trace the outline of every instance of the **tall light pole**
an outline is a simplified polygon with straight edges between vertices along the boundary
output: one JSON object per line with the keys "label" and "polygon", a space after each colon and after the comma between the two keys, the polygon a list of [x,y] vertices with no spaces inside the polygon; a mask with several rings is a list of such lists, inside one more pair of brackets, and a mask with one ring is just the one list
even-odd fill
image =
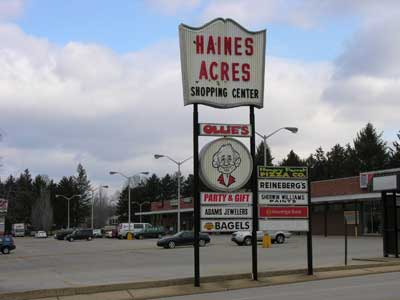
{"label": "tall light pole", "polygon": [[91,189],[92,193],[92,197],[91,214],[91,229],[94,229],[94,192],[98,190],[99,192],[99,201],[101,201],[101,192],[102,188],[107,188],[110,186],[106,185],[101,185],[97,188],[93,189]]}
{"label": "tall light pole", "polygon": [[177,161],[168,156],[159,154],[155,154],[154,157],[156,159],[162,158],[164,157],[177,164],[178,168],[178,204],[178,212],[177,217],[178,215],[177,222],[177,232],[180,232],[180,224],[181,226],[180,217],[180,201],[181,197],[180,192],[181,171],[180,169],[181,165],[193,157],[191,156],[189,157],[184,160],[180,161]]}
{"label": "tall light pole", "polygon": [[67,197],[63,195],[54,195],[57,197],[61,197],[67,200],[68,204],[68,209],[67,207],[68,214],[67,225],[67,229],[71,228],[70,227],[70,200],[75,197],[79,197],[83,195],[80,194],[75,194],[70,197]]}
{"label": "tall light pole", "polygon": [[263,139],[264,149],[264,166],[267,166],[267,158],[266,151],[267,145],[266,140],[270,137],[275,134],[279,131],[284,129],[289,131],[293,133],[297,133],[298,132],[298,128],[296,127],[282,127],[267,135],[263,135],[257,132],[255,133]]}
{"label": "tall light pole", "polygon": [[109,174],[112,175],[118,174],[128,180],[128,223],[129,233],[131,230],[131,189],[131,182],[133,177],[143,175],[147,175],[150,173],[148,172],[140,172],[135,174],[131,176],[128,176],[120,172],[114,171],[110,171]]}

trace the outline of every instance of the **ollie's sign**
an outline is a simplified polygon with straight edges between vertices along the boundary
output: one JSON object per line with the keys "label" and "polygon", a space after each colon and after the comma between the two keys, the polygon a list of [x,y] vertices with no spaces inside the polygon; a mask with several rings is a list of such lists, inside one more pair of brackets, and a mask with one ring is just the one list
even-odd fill
{"label": "ollie's sign", "polygon": [[259,108],[263,108],[264,86],[265,51],[266,30],[251,33],[232,20],[218,18],[201,27],[196,28],[181,24],[179,28],[184,101],[185,105],[199,103],[221,108],[228,108],[246,105],[252,105]]}
{"label": "ollie's sign", "polygon": [[251,135],[251,126],[248,124],[207,124],[201,123],[203,124],[199,124],[200,129],[200,133],[198,134],[205,136],[225,136],[246,137],[250,137]]}

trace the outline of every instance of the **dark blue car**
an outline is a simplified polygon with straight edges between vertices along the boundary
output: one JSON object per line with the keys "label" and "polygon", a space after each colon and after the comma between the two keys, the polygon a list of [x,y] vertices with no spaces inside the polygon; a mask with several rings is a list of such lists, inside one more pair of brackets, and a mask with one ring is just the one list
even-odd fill
{"label": "dark blue car", "polygon": [[12,249],[13,251],[16,247],[13,240],[12,236],[4,235],[6,236],[0,236],[0,251],[4,254],[9,254]]}

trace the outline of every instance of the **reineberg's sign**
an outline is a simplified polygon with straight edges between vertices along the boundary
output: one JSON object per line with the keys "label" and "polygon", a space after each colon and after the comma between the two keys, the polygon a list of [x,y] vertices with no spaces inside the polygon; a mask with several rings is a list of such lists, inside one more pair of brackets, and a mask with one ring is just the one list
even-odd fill
{"label": "reineberg's sign", "polygon": [[220,108],[230,108],[240,106],[250,105],[263,108],[266,34],[265,30],[253,32],[247,30],[231,19],[218,18],[198,28],[180,24],[179,28],[182,75],[184,99],[184,105],[198,103]]}

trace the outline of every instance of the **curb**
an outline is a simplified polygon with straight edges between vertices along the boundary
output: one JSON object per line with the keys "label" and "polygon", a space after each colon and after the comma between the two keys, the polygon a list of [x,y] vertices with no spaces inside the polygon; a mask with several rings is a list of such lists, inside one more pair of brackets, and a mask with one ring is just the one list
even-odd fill
{"label": "curb", "polygon": [[[26,300],[44,298],[89,294],[127,290],[158,288],[185,285],[193,283],[193,278],[172,279],[156,281],[138,282],[98,285],[85,286],[62,288],[36,290],[20,292],[4,293],[0,293],[0,300]],[[400,266],[400,262],[378,262],[361,265],[323,267],[314,268],[314,272],[317,273],[335,271],[341,271],[372,268],[379,267]],[[239,274],[207,276],[201,278],[201,283],[208,283],[246,279],[251,279],[251,274],[247,273],[243,273]],[[267,278],[269,277],[291,275],[307,275],[307,269],[303,269],[297,269],[277,271],[259,272],[259,277]]]}

